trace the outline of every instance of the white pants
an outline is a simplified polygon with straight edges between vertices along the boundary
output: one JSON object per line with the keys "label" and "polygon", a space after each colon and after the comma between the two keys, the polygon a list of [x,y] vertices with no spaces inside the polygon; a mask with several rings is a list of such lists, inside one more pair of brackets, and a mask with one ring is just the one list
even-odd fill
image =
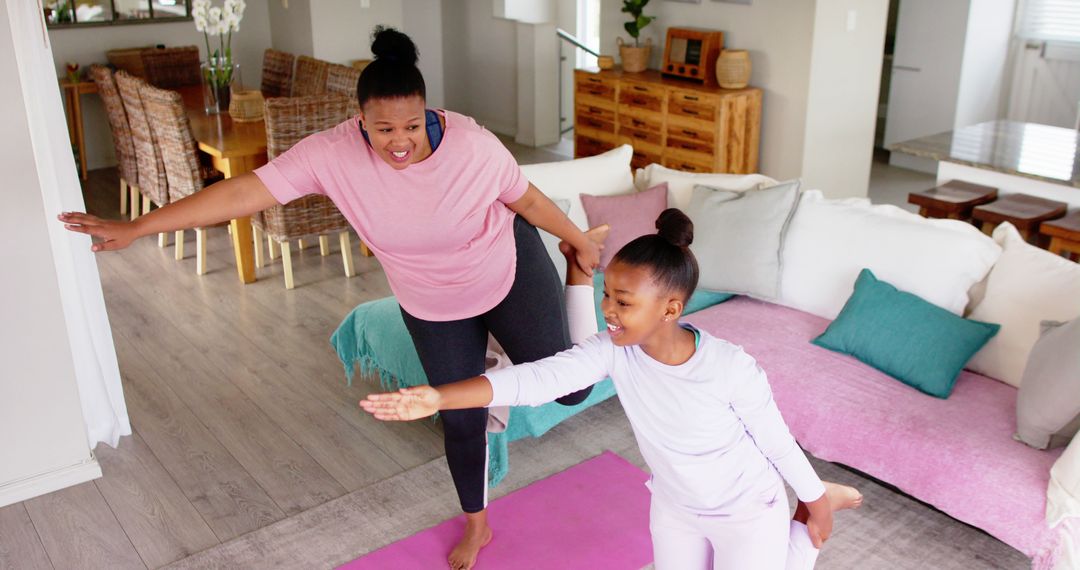
{"label": "white pants", "polygon": [[650,523],[656,570],[743,570],[808,570],[813,568],[819,551],[814,548],[805,525],[790,519],[786,494],[781,489],[773,503],[762,511],[730,517],[699,516],[688,513],[654,495],[651,502]]}

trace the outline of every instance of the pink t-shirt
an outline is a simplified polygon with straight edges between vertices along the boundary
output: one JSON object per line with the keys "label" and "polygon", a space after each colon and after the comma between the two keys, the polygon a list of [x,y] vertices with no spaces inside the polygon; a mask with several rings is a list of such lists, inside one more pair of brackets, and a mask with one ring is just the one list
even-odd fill
{"label": "pink t-shirt", "polygon": [[444,110],[446,124],[443,139],[432,156],[398,171],[381,160],[365,141],[355,118],[308,137],[254,172],[281,204],[309,194],[323,194],[330,198],[381,262],[391,287],[402,307],[415,317],[432,321],[448,321],[476,316],[493,308],[505,297],[514,282],[516,251],[513,233],[513,212],[506,206],[524,196],[529,184],[512,155],[494,135],[464,115]]}

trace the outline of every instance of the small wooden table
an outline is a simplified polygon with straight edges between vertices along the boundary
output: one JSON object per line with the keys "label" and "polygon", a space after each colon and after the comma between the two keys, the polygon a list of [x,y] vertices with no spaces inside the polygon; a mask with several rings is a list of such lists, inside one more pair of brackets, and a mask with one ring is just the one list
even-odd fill
{"label": "small wooden table", "polygon": [[[212,116],[204,112],[202,86],[191,86],[176,89],[183,97],[192,132],[199,149],[210,156],[214,167],[223,173],[227,179],[252,171],[267,162],[267,142],[264,122],[234,122],[226,111]],[[253,256],[254,248],[250,216],[231,220],[234,251],[238,274],[242,283],[251,283],[256,280]]]}
{"label": "small wooden table", "polygon": [[80,179],[87,180],[87,165],[81,105],[81,95],[97,93],[98,89],[95,82],[83,80],[73,82],[64,77],[60,82],[66,105],[66,115],[69,131],[70,142],[78,148]]}

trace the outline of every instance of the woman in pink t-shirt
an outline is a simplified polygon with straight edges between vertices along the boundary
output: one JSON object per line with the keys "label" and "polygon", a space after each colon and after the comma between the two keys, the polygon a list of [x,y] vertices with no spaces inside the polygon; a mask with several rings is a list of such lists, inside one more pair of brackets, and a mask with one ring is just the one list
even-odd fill
{"label": "woman in pink t-shirt", "polygon": [[[496,137],[468,117],[453,112],[426,110],[425,83],[418,68],[416,47],[407,36],[394,30],[377,28],[371,49],[376,59],[363,71],[358,84],[359,116],[307,138],[256,171],[220,182],[130,222],[102,219],[78,212],[59,215],[68,229],[98,238],[92,251],[121,250],[139,237],[187,228],[206,227],[225,220],[247,216],[310,194],[328,195],[381,262],[431,385],[439,385],[483,374],[488,335],[493,335],[514,363],[531,362],[570,348],[560,279],[536,231],[538,226],[574,246],[578,265],[589,274],[599,262],[599,247],[568,219],[556,205],[525,179],[514,159]],[[445,412],[442,416],[448,464],[468,523],[463,537],[447,558],[452,568],[472,568],[478,552],[493,536],[486,520],[487,486],[486,408]],[[565,405],[578,404],[588,396],[588,389],[559,399]]]}

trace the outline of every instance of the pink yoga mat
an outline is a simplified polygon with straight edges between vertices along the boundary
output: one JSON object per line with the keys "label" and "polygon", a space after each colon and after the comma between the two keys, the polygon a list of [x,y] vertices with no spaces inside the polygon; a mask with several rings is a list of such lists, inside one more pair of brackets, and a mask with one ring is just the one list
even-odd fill
{"label": "pink yoga mat", "polygon": [[[494,501],[489,505],[488,516],[495,533],[492,542],[479,554],[476,569],[536,569],[638,570],[652,561],[652,549],[648,526],[650,494],[644,484],[648,475],[611,451],[605,453]],[[340,569],[392,569],[399,570],[445,568],[447,555],[465,526],[462,515],[343,565]]]}

